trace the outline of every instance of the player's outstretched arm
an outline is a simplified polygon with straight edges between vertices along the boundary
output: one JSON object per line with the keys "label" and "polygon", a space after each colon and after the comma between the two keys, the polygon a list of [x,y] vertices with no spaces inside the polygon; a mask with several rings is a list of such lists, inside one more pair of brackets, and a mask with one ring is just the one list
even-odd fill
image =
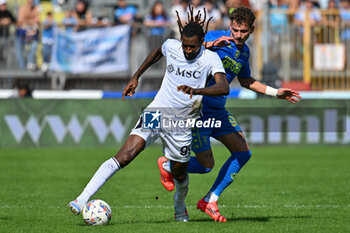
{"label": "player's outstretched arm", "polygon": [[228,95],[229,93],[229,85],[226,76],[226,74],[222,73],[216,73],[215,72],[214,77],[216,84],[212,85],[212,86],[204,88],[195,89],[186,85],[182,85],[177,87],[178,92],[179,91],[183,91],[185,93],[190,95],[190,98],[192,98],[192,95],[208,95],[213,96]]}
{"label": "player's outstretched arm", "polygon": [[259,93],[267,95],[274,96],[281,99],[285,99],[293,103],[299,102],[301,98],[300,93],[294,90],[285,88],[276,89],[266,85],[258,81],[251,77],[252,78],[238,78],[239,82],[240,82],[241,86],[256,92]]}
{"label": "player's outstretched arm", "polygon": [[145,71],[151,66],[162,58],[163,56],[161,49],[161,47],[157,48],[150,52],[150,53],[146,58],[139,68],[131,78],[129,82],[124,90],[122,95],[122,99],[123,101],[125,100],[125,96],[133,96],[133,95],[135,92],[135,90],[138,85],[138,80]]}

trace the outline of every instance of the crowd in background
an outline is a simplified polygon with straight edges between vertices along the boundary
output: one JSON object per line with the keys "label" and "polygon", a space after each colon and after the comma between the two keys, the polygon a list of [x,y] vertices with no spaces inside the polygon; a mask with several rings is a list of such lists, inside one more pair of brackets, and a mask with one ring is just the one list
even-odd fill
{"label": "crowd in background", "polygon": [[[235,8],[243,5],[251,8],[257,12],[263,9],[266,5],[272,9],[294,9],[296,13],[292,19],[285,14],[281,13],[270,14],[270,19],[272,30],[275,26],[275,33],[281,33],[280,27],[291,21],[297,25],[302,24],[305,18],[305,10],[310,9],[311,25],[323,24],[336,25],[340,19],[350,24],[350,0],[223,0],[219,1],[207,0],[173,0],[172,5],[170,9],[166,9],[162,1],[156,1],[148,11],[148,14],[140,15],[138,6],[130,3],[126,0],[117,0],[113,12],[113,18],[107,15],[99,14],[93,16],[89,7],[91,1],[83,0],[77,0],[73,9],[66,9],[64,12],[65,16],[61,22],[56,22],[53,16],[56,13],[63,10],[59,5],[66,1],[51,1],[54,7],[52,12],[47,12],[44,20],[40,21],[39,15],[41,10],[40,1],[36,0],[26,0],[26,3],[19,8],[18,12],[12,12],[7,9],[7,0],[0,0],[0,65],[6,58],[8,45],[9,29],[9,25],[16,25],[16,62],[18,67],[22,69],[35,70],[38,68],[36,62],[36,52],[40,41],[42,45],[42,54],[43,62],[41,66],[42,71],[47,71],[49,66],[53,41],[53,28],[57,26],[63,27],[67,32],[82,31],[92,27],[102,27],[123,24],[129,24],[135,27],[140,25],[148,28],[149,45],[150,49],[160,45],[165,36],[179,38],[177,26],[177,16],[182,22],[187,20],[188,4],[193,5],[195,11],[205,8],[207,12],[207,17],[212,17],[212,19],[209,30],[227,29],[229,25],[229,15]],[[341,14],[325,16],[320,14],[319,9],[339,9]],[[341,32],[343,39],[350,39],[350,30]],[[178,16],[174,13],[178,11]]]}

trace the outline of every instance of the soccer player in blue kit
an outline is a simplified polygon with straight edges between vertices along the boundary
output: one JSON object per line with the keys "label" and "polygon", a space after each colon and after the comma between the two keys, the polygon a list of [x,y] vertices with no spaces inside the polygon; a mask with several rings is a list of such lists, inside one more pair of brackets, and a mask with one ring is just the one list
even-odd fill
{"label": "soccer player in blue kit", "polygon": [[[216,221],[227,222],[226,218],[220,214],[217,206],[217,202],[223,190],[234,181],[235,177],[243,166],[247,163],[251,156],[251,152],[248,146],[244,135],[236,120],[225,108],[226,96],[203,96],[202,105],[202,116],[200,120],[204,121],[210,118],[214,118],[221,121],[221,128],[192,128],[192,134],[193,138],[192,145],[192,149],[195,153],[197,157],[191,157],[189,162],[188,169],[188,173],[206,173],[210,172],[214,165],[214,160],[210,143],[210,137],[213,137],[223,143],[230,152],[230,156],[224,164],[221,169],[216,180],[207,195],[200,200],[197,204],[197,208],[203,211]],[[241,86],[256,92],[287,100],[293,103],[298,102],[301,97],[299,93],[291,89],[284,88],[276,89],[265,85],[251,77],[251,72],[249,62],[250,51],[248,47],[245,43],[254,29],[255,16],[249,8],[243,7],[238,7],[230,14],[230,29],[226,31],[211,31],[206,34],[205,39],[205,46],[218,54],[222,61],[225,69],[229,84],[236,76]],[[163,156],[158,159],[158,165],[161,175],[161,182],[166,189],[170,191],[174,190],[174,185],[173,178],[170,173],[171,169],[168,160]],[[208,86],[214,85],[216,81],[210,80]]]}

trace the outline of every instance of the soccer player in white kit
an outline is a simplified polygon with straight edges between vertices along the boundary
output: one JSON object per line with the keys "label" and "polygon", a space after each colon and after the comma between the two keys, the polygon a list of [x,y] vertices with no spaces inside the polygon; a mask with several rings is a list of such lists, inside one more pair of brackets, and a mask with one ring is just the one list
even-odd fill
{"label": "soccer player in white kit", "polygon": [[[156,110],[153,114],[153,118],[158,118],[161,111],[166,110],[175,111],[181,115],[183,119],[193,118],[194,119],[199,117],[202,95],[227,95],[229,92],[229,88],[222,63],[219,57],[216,53],[206,49],[202,45],[205,34],[203,27],[205,24],[205,13],[202,21],[200,11],[195,17],[192,10],[189,16],[188,22],[184,27],[179,21],[179,27],[181,35],[181,42],[177,40],[171,39],[166,40],[163,45],[149,54],[138,70],[132,77],[123,92],[123,101],[126,96],[132,96],[138,84],[138,80],[145,71],[162,57],[165,56],[167,68],[160,89],[155,98],[146,109]],[[159,128],[143,128],[144,120],[141,115],[140,119],[124,144],[117,154],[103,163],[96,172],[83,191],[75,200],[70,202],[68,206],[74,214],[80,214],[82,208],[102,185],[119,170],[127,165],[142,151],[156,139],[160,136],[163,146],[163,153],[170,161],[172,174],[174,178],[176,190],[174,197],[175,221],[188,221],[188,215],[185,204],[185,199],[188,189],[189,179],[187,173],[187,168],[190,155],[190,145],[192,141],[191,127],[185,127],[178,131],[166,130]],[[207,82],[210,78],[214,78],[216,84],[210,87],[205,87]],[[206,32],[208,27],[209,19],[206,24]],[[170,119],[174,123],[177,119]]]}

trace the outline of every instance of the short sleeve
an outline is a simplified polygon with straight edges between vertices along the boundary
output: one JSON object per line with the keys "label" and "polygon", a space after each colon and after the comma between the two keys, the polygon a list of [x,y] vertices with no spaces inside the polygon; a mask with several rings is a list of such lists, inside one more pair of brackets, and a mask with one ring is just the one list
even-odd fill
{"label": "short sleeve", "polygon": [[162,52],[165,57],[168,49],[169,40],[167,40],[163,43],[162,48]]}
{"label": "short sleeve", "polygon": [[237,78],[249,78],[251,77],[251,73],[249,61],[247,61],[243,66],[237,76],[239,77]]}
{"label": "short sleeve", "polygon": [[213,77],[215,73],[226,73],[224,68],[222,64],[222,62],[220,58],[216,53],[212,53],[211,60],[210,58],[211,70],[211,74]]}

